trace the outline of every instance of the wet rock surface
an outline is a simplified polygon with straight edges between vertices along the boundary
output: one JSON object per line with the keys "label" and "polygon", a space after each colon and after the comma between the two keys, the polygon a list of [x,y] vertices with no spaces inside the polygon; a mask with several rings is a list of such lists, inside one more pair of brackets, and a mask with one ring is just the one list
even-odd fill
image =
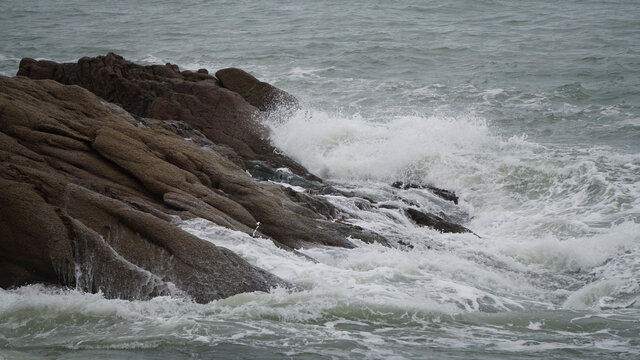
{"label": "wet rock surface", "polygon": [[[231,252],[203,241],[183,231],[170,222],[173,216],[196,216],[183,209],[176,209],[162,200],[165,194],[174,192],[184,197],[193,197],[197,205],[206,206],[207,202],[226,209],[231,215],[215,208],[206,216],[212,221],[241,229],[251,216],[236,203],[221,196],[216,197],[214,190],[203,184],[198,175],[171,164],[172,157],[188,162],[185,153],[195,159],[207,154],[214,161],[213,155],[168,132],[137,128],[130,124],[122,112],[115,112],[92,94],[76,86],[65,86],[53,81],[1,77],[0,82],[0,211],[0,250],[1,286],[6,287],[38,282],[75,286],[86,291],[102,291],[106,296],[133,299],[145,299],[153,296],[184,293],[201,303],[247,291],[266,291],[275,286],[288,286],[284,281],[249,264]],[[221,157],[224,164],[242,175],[243,171]]]}
{"label": "wet rock surface", "polygon": [[471,233],[470,230],[458,224],[453,223],[439,216],[421,211],[413,208],[407,208],[406,211],[407,216],[411,219],[417,224],[421,226],[425,226],[430,227],[438,231],[445,233]]}
{"label": "wet rock surface", "polygon": [[302,166],[289,158],[278,154],[269,142],[267,129],[253,118],[260,116],[260,109],[271,109],[279,103],[297,104],[294,97],[268,84],[259,81],[244,71],[237,69],[226,69],[219,72],[232,90],[227,89],[221,81],[205,72],[180,71],[177,65],[170,64],[144,66],[132,63],[113,53],[103,56],[82,58],[76,63],[57,63],[50,61],[38,61],[28,58],[22,59],[17,75],[37,79],[51,79],[67,85],[79,85],[108,101],[119,105],[133,115],[161,120],[176,120],[186,123],[203,134],[216,144],[227,146],[233,153],[232,158],[240,159],[238,165],[243,166],[242,160],[261,160],[276,168],[287,167],[297,174],[319,181]]}
{"label": "wet rock surface", "polygon": [[263,111],[272,111],[278,108],[283,107],[287,109],[299,107],[299,103],[295,97],[267,83],[260,81],[248,73],[240,69],[234,68],[227,68],[216,71],[215,75],[224,87],[241,95],[247,102]]}
{"label": "wet rock surface", "polygon": [[326,216],[333,208],[328,204],[310,197],[294,196],[280,186],[257,182],[235,163],[213,149],[188,140],[165,128],[173,124],[147,120],[143,127],[134,126],[140,122],[120,108],[108,104],[79,86],[64,86],[56,81],[1,77],[0,82],[0,201],[0,267],[3,271],[0,285],[6,287],[38,282],[77,286],[88,291],[102,291],[106,296],[138,299],[183,292],[201,303],[247,291],[266,291],[275,286],[288,286],[282,280],[250,265],[233,253],[189,235],[172,223],[173,219],[202,217],[222,226],[252,234],[257,223],[261,224],[259,233],[284,247],[293,248],[315,244],[351,247],[348,236],[368,238],[367,233],[352,226],[329,221]]}
{"label": "wet rock surface", "polygon": [[[297,253],[295,249],[317,245],[354,247],[350,238],[390,245],[384,237],[346,222],[345,215],[322,195],[360,196],[328,186],[293,160],[276,152],[269,142],[267,130],[259,121],[262,112],[271,111],[281,101],[286,108],[298,106],[297,100],[290,95],[238,69],[224,69],[212,76],[205,70],[180,72],[175,64],[140,66],[113,54],[62,64],[23,58],[17,78],[0,77],[0,286],[4,288],[38,282],[70,286],[114,298],[145,299],[160,295],[185,295],[201,303],[250,291],[267,291],[275,286],[292,287],[288,283],[262,269],[256,268],[231,252],[180,230],[175,221],[199,217],[228,228],[271,239],[277,246]],[[466,228],[436,216],[408,208],[406,215],[418,224],[446,232],[469,232]],[[454,193],[433,190],[434,194],[457,203]],[[362,206],[371,207],[376,201],[364,197]]]}

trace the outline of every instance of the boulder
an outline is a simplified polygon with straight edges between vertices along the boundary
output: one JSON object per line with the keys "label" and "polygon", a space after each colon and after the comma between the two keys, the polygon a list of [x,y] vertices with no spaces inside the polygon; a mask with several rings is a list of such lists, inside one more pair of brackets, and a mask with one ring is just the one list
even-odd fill
{"label": "boulder", "polygon": [[215,75],[224,87],[239,94],[250,104],[263,111],[273,111],[282,106],[287,109],[298,108],[299,104],[296,98],[288,93],[265,82],[260,81],[250,74],[240,69],[234,68],[227,68],[216,71]]}

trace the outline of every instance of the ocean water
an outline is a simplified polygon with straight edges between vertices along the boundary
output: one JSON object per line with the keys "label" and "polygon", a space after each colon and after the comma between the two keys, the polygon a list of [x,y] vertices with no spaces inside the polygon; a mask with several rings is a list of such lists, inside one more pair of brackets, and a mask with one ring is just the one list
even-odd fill
{"label": "ocean water", "polygon": [[[381,359],[639,359],[640,347],[640,5],[635,1],[402,1],[331,1],[294,3],[287,1],[31,1],[1,0],[0,5],[0,74],[14,76],[22,56],[67,62],[112,51],[140,64],[174,62],[184,69],[239,67],[299,97],[305,106],[293,116],[273,116],[264,120],[272,129],[272,143],[338,188],[349,189],[378,203],[363,207],[361,198],[326,197],[353,218],[349,221],[414,247],[386,247],[361,243],[353,250],[319,247],[302,250],[319,262],[313,263],[274,247],[269,241],[234,232],[196,218],[179,224],[183,229],[215,244],[229,248],[256,265],[300,285],[305,291],[243,294],[201,306],[186,299],[163,297],[144,302],[105,299],[100,295],[34,285],[0,292],[0,359],[208,359],[212,358]],[[400,211],[379,206],[411,204],[448,214],[478,234],[443,234],[413,225]],[[433,185],[457,191],[460,205],[439,200],[423,189],[401,191],[388,185],[397,180]]]}

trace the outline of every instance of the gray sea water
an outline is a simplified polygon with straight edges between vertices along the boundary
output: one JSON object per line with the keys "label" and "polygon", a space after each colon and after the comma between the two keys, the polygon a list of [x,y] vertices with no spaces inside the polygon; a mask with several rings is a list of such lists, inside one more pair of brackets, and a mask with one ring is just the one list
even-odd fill
{"label": "gray sea water", "polygon": [[[307,288],[303,291],[243,294],[202,306],[179,298],[159,298],[144,302],[105,299],[100,295],[35,285],[0,292],[0,359],[199,359],[222,358],[265,359],[281,358],[320,359],[640,359],[640,4],[635,1],[382,1],[174,1],[0,0],[0,74],[13,76],[22,57],[67,61],[114,52],[140,64],[174,62],[184,69],[239,67],[299,97],[306,106],[293,116],[267,118],[275,145],[336,186],[351,189],[385,204],[417,203],[436,212],[444,210],[482,236],[443,234],[415,226],[395,209],[357,207],[357,199],[326,197],[353,217],[353,223],[415,246],[411,250],[362,244],[351,250],[318,247],[303,251],[320,262],[311,263],[272,246],[267,240],[245,236],[197,219],[180,224],[185,230],[232,250],[254,264]],[[461,197],[459,206],[443,202],[422,190],[400,191],[389,186],[395,180],[418,182],[455,190]]]}

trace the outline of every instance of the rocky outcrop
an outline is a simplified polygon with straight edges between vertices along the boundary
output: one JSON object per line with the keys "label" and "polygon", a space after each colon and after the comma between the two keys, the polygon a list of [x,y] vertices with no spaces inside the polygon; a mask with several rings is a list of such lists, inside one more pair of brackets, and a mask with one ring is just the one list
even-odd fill
{"label": "rocky outcrop", "polygon": [[[227,228],[270,239],[278,246],[295,252],[297,248],[316,245],[353,247],[352,238],[389,245],[383,237],[348,223],[348,218],[357,215],[343,213],[329,202],[323,195],[362,197],[362,206],[369,208],[376,202],[364,195],[336,189],[324,183],[294,161],[276,151],[269,143],[267,129],[259,122],[263,115],[283,107],[287,112],[300,106],[294,97],[236,68],[224,69],[212,76],[205,70],[181,72],[175,64],[140,66],[113,54],[62,64],[23,58],[16,78],[0,77],[0,288],[40,282],[72,286],[91,292],[102,291],[106,296],[130,299],[145,299],[159,295],[182,294],[202,303],[248,291],[266,291],[275,286],[292,286],[274,275],[253,266],[231,252],[186,233],[175,224],[178,220],[200,217]],[[446,232],[465,232],[469,230],[440,217],[409,208],[405,213],[418,224]],[[455,194],[429,186],[434,195],[457,202]],[[287,188],[271,182],[288,182]],[[403,190],[411,186],[393,184]]]}
{"label": "rocky outcrop", "polygon": [[173,64],[144,66],[132,63],[113,53],[104,56],[82,58],[76,63],[57,63],[50,61],[38,61],[26,58],[21,61],[17,75],[37,79],[51,79],[67,85],[79,85],[108,101],[117,104],[135,116],[165,120],[174,120],[186,123],[203,134],[220,147],[224,147],[226,156],[244,168],[244,161],[262,161],[275,168],[287,167],[297,174],[314,181],[321,181],[299,164],[287,157],[277,153],[269,141],[267,129],[254,119],[260,115],[260,109],[271,109],[279,102],[293,104],[298,102],[292,96],[268,84],[260,82],[252,76],[238,69],[219,70],[219,75],[226,80],[222,82],[204,71],[195,72],[179,70],[178,66]]}
{"label": "rocky outcrop", "polygon": [[[279,153],[270,145],[266,129],[259,123],[260,111],[238,94],[223,87],[220,81],[203,70],[197,72],[181,71],[174,64],[142,66],[130,62],[117,55],[110,53],[105,56],[81,59],[76,63],[59,64],[51,61],[37,61],[26,58],[21,61],[18,75],[37,79],[48,78],[64,84],[77,84],[108,101],[119,104],[131,114],[124,113],[135,125],[171,131],[189,139],[253,174],[253,169],[288,169],[292,175],[291,179],[299,179],[310,187],[320,187],[322,181],[294,161]],[[244,180],[234,200],[246,208],[254,217],[240,217],[253,229],[259,221],[262,233],[274,238],[280,245],[295,248],[308,244],[320,244],[349,247],[354,246],[345,238],[350,237],[386,243],[381,237],[346,224],[330,222],[325,212],[319,213],[312,197],[289,194],[284,196],[295,203],[294,207],[288,208],[289,201],[281,201],[282,189],[272,186],[269,191],[277,191],[269,204],[244,196],[247,188],[264,188],[242,174]],[[237,69],[220,70],[230,87],[245,88],[251,83],[254,89],[271,89],[260,92],[298,103],[292,96]],[[156,146],[166,148],[171,165],[188,166],[190,172],[194,166],[219,174],[220,169],[213,167],[210,161],[188,159],[194,155],[179,156],[175,150],[155,142]],[[174,193],[163,194],[164,202],[173,207],[199,214],[214,212],[205,205],[195,204],[192,198]],[[229,189],[219,190],[220,182],[212,181],[211,185],[219,192],[232,196]],[[232,223],[236,229],[248,230],[236,222],[226,220],[225,225]],[[156,106],[171,103],[178,111]],[[275,106],[274,97],[269,97],[269,107]],[[226,217],[221,215],[214,220],[219,223]],[[246,88],[243,95],[252,94]],[[292,218],[286,217],[290,212],[295,214]],[[338,213],[332,206],[329,212]],[[227,209],[223,209],[221,213],[228,214]]]}
{"label": "rocky outcrop", "polygon": [[[255,180],[223,152],[228,146],[216,144],[201,132],[179,122],[137,117],[77,86],[67,86],[55,81],[0,77],[0,286],[5,287],[37,282],[75,286],[88,291],[102,291],[106,296],[133,299],[143,299],[158,295],[185,293],[200,303],[248,291],[265,291],[274,286],[289,286],[284,281],[249,264],[234,254],[188,234],[172,223],[174,219],[201,217],[228,228],[272,238],[280,247],[295,248],[308,244],[320,244],[350,247],[349,236],[371,241],[385,240],[349,225],[330,220],[334,208],[325,201]],[[37,65],[33,74],[43,75]],[[188,141],[179,135],[186,134],[193,138]]]}
{"label": "rocky outcrop", "polygon": [[[173,216],[181,213],[162,202],[163,195],[172,191],[184,197],[213,196],[195,175],[170,164],[167,159],[199,148],[167,132],[137,128],[129,123],[134,120],[120,109],[106,104],[85,90],[75,86],[65,86],[52,81],[32,81],[25,78],[1,78],[0,83],[0,226],[0,285],[7,287],[36,281],[75,286],[88,291],[102,291],[108,297],[144,299],[152,296],[185,293],[201,303],[247,291],[265,291],[274,286],[286,286],[285,281],[252,266],[231,252],[203,241],[181,230],[170,222]],[[230,216],[220,210],[215,210],[205,216],[213,221],[233,227],[247,227],[232,217],[244,211],[238,210]],[[231,208],[241,208],[238,204],[229,204]],[[193,200],[197,205],[207,201]]]}

